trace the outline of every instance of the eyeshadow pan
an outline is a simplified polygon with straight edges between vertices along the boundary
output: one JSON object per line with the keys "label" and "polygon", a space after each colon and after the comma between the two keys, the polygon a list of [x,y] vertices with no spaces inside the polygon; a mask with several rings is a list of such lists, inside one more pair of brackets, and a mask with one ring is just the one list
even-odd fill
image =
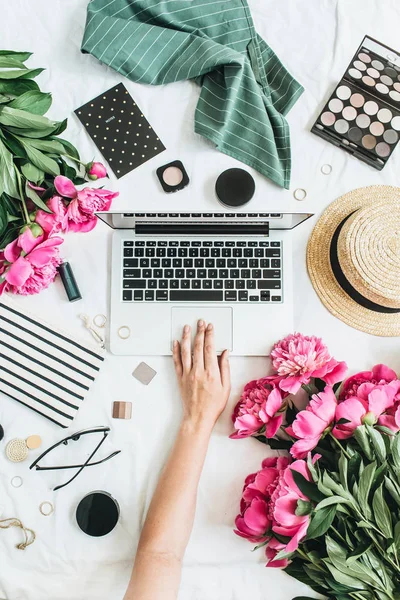
{"label": "eyeshadow pan", "polygon": [[395,90],[400,92],[400,84],[399,82],[395,82],[394,84],[394,88]]}
{"label": "eyeshadow pan", "polygon": [[383,135],[383,139],[386,140],[384,141],[390,144],[394,144],[397,143],[399,137],[395,130],[389,129],[390,130],[386,130]]}
{"label": "eyeshadow pan", "polygon": [[382,75],[380,79],[382,83],[388,86],[391,86],[393,83],[393,79],[390,77],[386,75]]}
{"label": "eyeshadow pan", "polygon": [[[351,90],[349,87],[342,85],[337,88],[336,93],[337,97],[342,100],[347,100],[351,95]],[[400,83],[399,85],[399,90],[400,88]]]}
{"label": "eyeshadow pan", "polygon": [[363,129],[367,128],[370,124],[371,120],[369,116],[367,114],[361,113],[363,114],[358,115],[356,119],[356,123],[358,126],[359,127]]}
{"label": "eyeshadow pan", "polygon": [[389,94],[392,99],[398,102],[400,101],[400,93],[398,91],[392,90]]}
{"label": "eyeshadow pan", "polygon": [[362,73],[358,70],[354,68],[350,68],[348,72],[351,77],[355,79],[361,79],[362,75]]}
{"label": "eyeshadow pan", "polygon": [[353,127],[349,130],[348,135],[348,137],[354,142],[358,142],[361,140],[362,136],[362,131],[357,127]]}
{"label": "eyeshadow pan", "polygon": [[380,74],[379,71],[373,68],[368,68],[367,70],[367,74],[372,77],[376,79],[379,78]]}
{"label": "eyeshadow pan", "polygon": [[387,94],[389,93],[389,89],[386,84],[381,83],[377,83],[376,87],[377,91],[378,91],[382,94]]}
{"label": "eyeshadow pan", "polygon": [[381,143],[378,143],[375,149],[376,153],[381,157],[385,157],[389,156],[391,150],[389,145],[388,144],[384,142],[379,142]]}
{"label": "eyeshadow pan", "polygon": [[378,119],[383,123],[387,123],[390,122],[393,116],[392,112],[388,109],[386,108],[382,108],[384,109],[380,109],[377,115]]}
{"label": "eyeshadow pan", "polygon": [[364,106],[364,112],[368,115],[374,115],[378,112],[379,108],[378,104],[374,101],[367,101]]}
{"label": "eyeshadow pan", "polygon": [[353,64],[355,68],[361,71],[365,71],[367,68],[366,64],[363,62],[359,61],[355,61]]}
{"label": "eyeshadow pan", "polygon": [[380,71],[384,69],[384,66],[381,62],[377,60],[373,60],[371,64],[371,66],[375,69],[376,69]]}
{"label": "eyeshadow pan", "polygon": [[382,135],[385,129],[383,124],[381,122],[377,121],[376,121],[371,124],[369,129],[370,129],[371,134],[378,137]]}
{"label": "eyeshadow pan", "polygon": [[391,124],[392,128],[397,131],[400,131],[400,116],[396,116],[392,119]]}
{"label": "eyeshadow pan", "polygon": [[367,149],[372,149],[375,147],[376,143],[376,139],[373,135],[367,134],[362,138],[362,142],[363,146]]}
{"label": "eyeshadow pan", "polygon": [[335,98],[330,101],[328,106],[330,110],[334,113],[339,113],[342,111],[343,107],[343,102],[339,99]]}
{"label": "eyeshadow pan", "polygon": [[336,118],[334,114],[330,112],[325,112],[321,115],[320,119],[323,124],[327,126],[332,126],[335,122]]}
{"label": "eyeshadow pan", "polygon": [[346,120],[342,119],[341,119],[337,121],[334,126],[335,130],[340,134],[343,134],[347,132],[349,128],[349,124]]}
{"label": "eyeshadow pan", "polygon": [[351,105],[357,108],[358,108],[362,107],[365,101],[364,97],[359,93],[355,93],[351,96],[350,101]]}
{"label": "eyeshadow pan", "polygon": [[351,121],[355,119],[357,115],[357,113],[356,109],[351,106],[346,106],[343,110],[342,114],[344,118],[348,121]]}
{"label": "eyeshadow pan", "polygon": [[366,63],[370,63],[371,61],[371,59],[369,55],[363,52],[361,52],[358,56],[358,58],[362,61]]}
{"label": "eyeshadow pan", "polygon": [[370,87],[376,86],[375,85],[375,80],[371,77],[367,75],[365,76],[363,76],[362,79],[363,82]]}
{"label": "eyeshadow pan", "polygon": [[387,75],[391,77],[392,78],[396,78],[397,72],[391,67],[387,67],[385,71]]}
{"label": "eyeshadow pan", "polygon": [[181,182],[183,178],[183,174],[181,170],[175,166],[171,166],[164,170],[162,177],[166,184],[170,186],[176,186]]}

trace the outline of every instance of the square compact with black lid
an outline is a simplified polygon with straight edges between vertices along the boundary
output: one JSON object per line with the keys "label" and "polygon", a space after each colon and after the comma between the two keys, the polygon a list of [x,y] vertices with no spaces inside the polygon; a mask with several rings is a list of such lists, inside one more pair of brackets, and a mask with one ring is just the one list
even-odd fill
{"label": "square compact with black lid", "polygon": [[400,134],[400,54],[366,35],[344,75],[321,112],[311,131],[317,135],[350,153],[379,170],[383,168],[397,145]]}

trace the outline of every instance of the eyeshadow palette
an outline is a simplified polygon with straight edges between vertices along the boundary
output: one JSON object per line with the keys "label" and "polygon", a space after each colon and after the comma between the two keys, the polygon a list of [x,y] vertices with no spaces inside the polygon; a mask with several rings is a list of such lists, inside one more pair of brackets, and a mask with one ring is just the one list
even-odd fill
{"label": "eyeshadow palette", "polygon": [[329,99],[312,128],[312,132],[340,147],[379,170],[383,168],[394,150],[400,137],[400,54],[381,44],[372,38],[366,36],[352,60],[344,76]]}
{"label": "eyeshadow palette", "polygon": [[150,124],[146,119],[138,106],[122,83],[120,83],[74,111],[109,164],[116,177],[119,178],[128,173],[142,164],[165,150],[165,147]]}

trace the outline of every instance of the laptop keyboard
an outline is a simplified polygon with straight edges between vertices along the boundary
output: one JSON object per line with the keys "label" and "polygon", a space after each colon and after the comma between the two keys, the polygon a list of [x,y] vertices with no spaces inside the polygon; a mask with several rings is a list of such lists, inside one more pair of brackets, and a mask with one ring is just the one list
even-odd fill
{"label": "laptop keyboard", "polygon": [[221,302],[282,302],[282,267],[281,242],[259,240],[247,241],[239,240],[211,241],[207,240],[191,241],[136,240],[122,242],[123,246],[122,301],[127,302]]}

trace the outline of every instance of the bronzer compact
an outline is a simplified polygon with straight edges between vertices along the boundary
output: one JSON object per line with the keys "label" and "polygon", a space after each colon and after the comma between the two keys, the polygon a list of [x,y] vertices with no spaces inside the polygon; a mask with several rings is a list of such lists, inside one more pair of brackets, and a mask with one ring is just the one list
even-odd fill
{"label": "bronzer compact", "polygon": [[379,170],[382,170],[397,144],[400,134],[400,54],[370,37],[366,36],[352,60],[344,76],[329,99],[311,130],[315,134],[338,146]]}

